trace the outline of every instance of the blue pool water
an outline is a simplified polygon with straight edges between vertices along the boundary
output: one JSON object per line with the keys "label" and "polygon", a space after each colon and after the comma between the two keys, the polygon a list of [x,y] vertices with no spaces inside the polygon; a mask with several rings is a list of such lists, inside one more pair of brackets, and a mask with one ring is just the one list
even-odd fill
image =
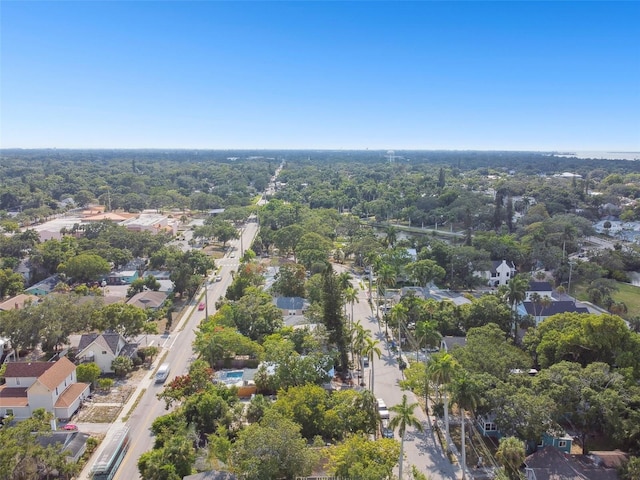
{"label": "blue pool water", "polygon": [[224,378],[227,379],[235,379],[239,380],[242,379],[244,371],[243,373],[242,369],[237,371],[229,371],[225,372]]}

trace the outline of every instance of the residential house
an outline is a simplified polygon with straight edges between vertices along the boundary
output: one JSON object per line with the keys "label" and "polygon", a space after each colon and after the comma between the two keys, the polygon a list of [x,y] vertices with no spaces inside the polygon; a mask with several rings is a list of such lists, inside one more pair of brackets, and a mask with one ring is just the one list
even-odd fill
{"label": "residential house", "polygon": [[58,283],[61,281],[58,275],[53,275],[30,287],[25,289],[25,293],[38,296],[43,296],[47,295],[53,291]]}
{"label": "residential house", "polygon": [[484,415],[478,415],[476,420],[479,430],[482,435],[486,437],[501,438],[502,436],[495,422],[495,414],[491,413]]}
{"label": "residential house", "polygon": [[60,453],[65,452],[67,462],[78,462],[86,450],[87,444],[87,440],[91,435],[77,431],[55,431],[40,435],[36,438],[41,446],[46,448],[50,446],[55,447]]}
{"label": "residential house", "polygon": [[512,278],[518,273],[513,262],[503,260],[501,261],[493,261],[491,269],[483,272],[475,272],[476,275],[487,280],[488,285],[492,287],[497,287],[508,284],[511,278]]}
{"label": "residential house", "polygon": [[76,373],[76,366],[65,356],[54,362],[13,362],[7,363],[5,378],[6,384],[0,388],[0,416],[12,416],[17,419],[25,419],[30,417],[35,409],[42,408],[53,414],[55,418],[64,419],[70,418],[89,394],[89,384],[77,382]]}
{"label": "residential house", "polygon": [[125,303],[132,305],[145,309],[149,309],[155,311],[162,307],[168,296],[166,292],[146,290],[136,294]]}
{"label": "residential house", "polygon": [[540,441],[535,448],[530,448],[530,450],[538,450],[549,446],[553,447],[559,451],[570,455],[573,442],[573,438],[567,434],[563,433],[559,435],[552,435],[545,433]]}
{"label": "residential house", "polygon": [[170,277],[171,272],[167,271],[146,271],[143,275],[143,279],[146,279],[148,277],[153,276],[160,285],[159,292],[172,292],[174,288],[174,284]]}
{"label": "residential house", "polygon": [[[572,448],[573,438],[565,433],[558,435],[552,435],[544,433],[542,439],[537,444],[533,443],[527,443],[527,447],[528,451],[533,451],[547,447],[553,447],[561,452],[570,453]],[[476,421],[480,433],[484,436],[499,439],[505,435],[498,429],[496,422],[496,416],[493,412],[483,415],[478,415]]]}
{"label": "residential house", "polygon": [[304,298],[300,297],[276,297],[274,300],[275,305],[283,312],[283,316],[294,315],[302,315],[308,306],[308,302]]}
{"label": "residential house", "polygon": [[526,457],[525,462],[525,475],[527,480],[614,480],[618,478],[617,470],[600,465],[591,456],[577,455],[572,455],[562,452],[555,448],[547,446]]}
{"label": "residential house", "polygon": [[80,339],[76,359],[81,362],[95,362],[100,368],[102,373],[113,373],[112,364],[113,360],[119,356],[124,356],[130,358],[136,354],[138,347],[137,343],[128,343],[123,336],[115,332],[106,332],[101,334],[92,333],[90,334],[83,334]]}
{"label": "residential house", "polygon": [[455,348],[461,347],[466,345],[466,337],[446,336],[441,338],[440,352],[451,352]]}
{"label": "residential house", "polygon": [[589,313],[589,310],[585,307],[579,306],[578,307],[574,301],[555,301],[546,306],[528,301],[530,302],[524,302],[518,306],[518,314],[522,316],[529,315],[534,318],[536,325],[538,325],[548,317],[561,313]]}
{"label": "residential house", "polygon": [[131,284],[135,280],[139,278],[139,272],[136,270],[124,270],[117,272],[111,272],[108,276],[106,280],[108,285],[124,285]]}
{"label": "residential house", "polygon": [[530,281],[529,286],[526,292],[525,301],[531,301],[531,297],[534,293],[538,294],[540,298],[548,297],[552,301],[554,300],[552,295],[553,293],[553,288],[550,282],[544,281]]}
{"label": "residential house", "polygon": [[39,301],[39,297],[35,295],[23,294],[19,294],[15,296],[8,299],[0,304],[0,311],[18,310],[23,308],[26,306]]}

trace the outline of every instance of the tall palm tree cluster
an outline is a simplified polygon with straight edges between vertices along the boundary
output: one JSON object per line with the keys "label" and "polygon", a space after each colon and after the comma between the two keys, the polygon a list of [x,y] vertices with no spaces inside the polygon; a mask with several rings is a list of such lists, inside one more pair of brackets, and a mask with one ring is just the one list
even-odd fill
{"label": "tall palm tree cluster", "polygon": [[449,401],[451,395],[451,401],[457,405],[460,412],[461,424],[461,464],[464,477],[466,470],[466,412],[474,413],[480,399],[480,386],[463,367],[447,352],[441,352],[432,356],[427,366],[427,379],[436,385],[436,398],[440,393],[444,406],[445,440],[447,445],[451,445],[449,425]]}

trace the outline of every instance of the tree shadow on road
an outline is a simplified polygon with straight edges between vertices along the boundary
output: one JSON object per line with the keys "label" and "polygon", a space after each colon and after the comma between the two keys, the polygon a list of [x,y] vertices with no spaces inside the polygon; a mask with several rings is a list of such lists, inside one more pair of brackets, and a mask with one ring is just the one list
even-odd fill
{"label": "tree shadow on road", "polygon": [[441,479],[448,480],[456,480],[457,478],[453,467],[444,453],[433,429],[427,422],[422,422],[424,430],[423,433],[413,429],[407,431],[405,435],[405,447],[408,441],[413,443],[414,448],[418,449],[421,464],[416,465],[420,471],[426,472],[428,477],[433,480],[437,480]]}

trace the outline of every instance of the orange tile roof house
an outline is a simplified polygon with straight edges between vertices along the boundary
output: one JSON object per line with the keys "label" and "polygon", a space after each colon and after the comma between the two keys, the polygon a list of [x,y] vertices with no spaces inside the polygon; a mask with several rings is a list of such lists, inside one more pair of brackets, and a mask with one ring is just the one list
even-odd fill
{"label": "orange tile roof house", "polygon": [[34,295],[23,294],[19,294],[1,303],[0,304],[0,311],[7,311],[15,309],[21,309],[28,305],[33,303],[37,303],[40,299]]}
{"label": "orange tile roof house", "polygon": [[55,362],[11,362],[7,364],[5,376],[6,384],[0,388],[0,415],[5,416],[10,415],[19,420],[29,418],[35,409],[42,408],[51,413],[58,419],[69,419],[89,394],[89,384],[77,382],[75,365],[65,357]]}

